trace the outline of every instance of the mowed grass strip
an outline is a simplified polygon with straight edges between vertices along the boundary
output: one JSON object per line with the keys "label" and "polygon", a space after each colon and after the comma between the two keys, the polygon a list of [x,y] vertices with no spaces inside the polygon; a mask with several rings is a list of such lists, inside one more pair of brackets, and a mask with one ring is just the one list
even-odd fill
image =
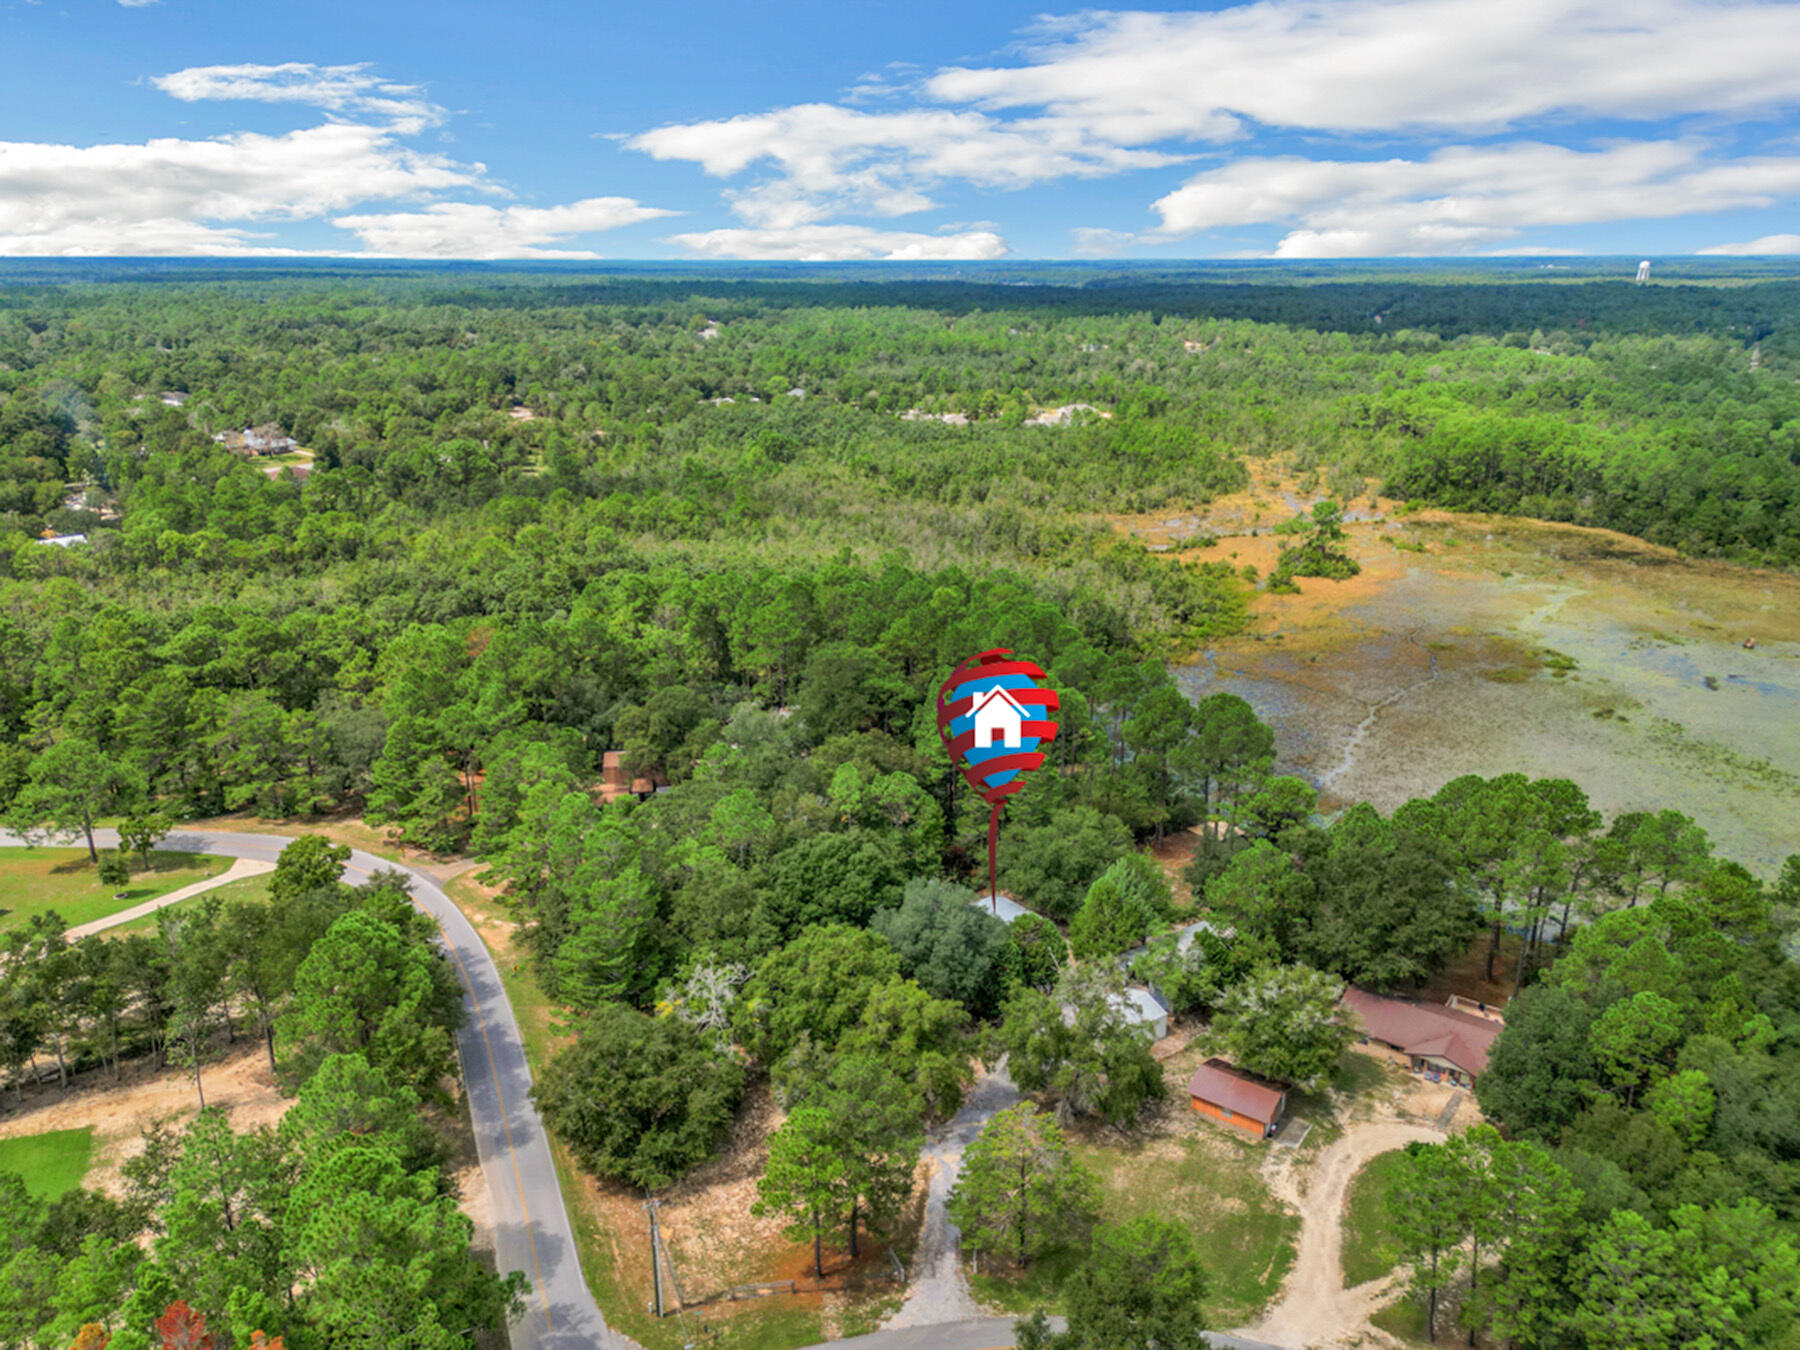
{"label": "mowed grass strip", "polygon": [[191,911],[200,904],[212,901],[225,905],[240,901],[262,904],[268,904],[270,875],[264,874],[241,878],[172,904],[159,911],[102,931],[98,936],[107,940],[138,934],[148,936],[157,933],[160,916],[166,914],[178,916]]}
{"label": "mowed grass strip", "polygon": [[193,883],[222,874],[231,861],[203,854],[152,851],[147,867],[131,854],[132,879],[123,889],[103,885],[85,848],[42,848],[0,847],[0,932],[23,926],[35,915],[54,909],[70,927],[94,921]]}
{"label": "mowed grass strip", "polygon": [[92,1147],[92,1127],[0,1139],[0,1172],[18,1173],[24,1181],[27,1192],[36,1197],[51,1200],[78,1186],[89,1169]]}
{"label": "mowed grass strip", "polygon": [[1345,1287],[1351,1288],[1389,1274],[1400,1261],[1400,1246],[1387,1200],[1402,1171],[1405,1160],[1404,1150],[1395,1150],[1372,1158],[1354,1177],[1347,1195],[1343,1223],[1342,1261]]}

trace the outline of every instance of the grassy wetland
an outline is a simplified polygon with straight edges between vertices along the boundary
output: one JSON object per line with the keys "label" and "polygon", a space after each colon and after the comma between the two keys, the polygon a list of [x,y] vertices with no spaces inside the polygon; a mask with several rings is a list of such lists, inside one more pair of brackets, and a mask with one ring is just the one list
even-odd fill
{"label": "grassy wetland", "polygon": [[[1246,632],[1209,644],[1179,676],[1184,689],[1197,698],[1220,688],[1244,697],[1276,731],[1279,767],[1316,782],[1328,809],[1363,799],[1386,811],[1466,773],[1572,777],[1607,815],[1677,803],[1707,830],[1719,851],[1769,875],[1793,849],[1800,794],[1800,579],[1788,573],[1693,558],[1610,531],[1504,517],[1419,510],[1381,498],[1357,501],[1349,515],[1349,548],[1364,570],[1351,580],[1302,579],[1300,595],[1258,593]],[[1269,528],[1314,500],[1264,464],[1254,486],[1190,515],[1142,517],[1120,523],[1151,546],[1269,572],[1279,544]]]}

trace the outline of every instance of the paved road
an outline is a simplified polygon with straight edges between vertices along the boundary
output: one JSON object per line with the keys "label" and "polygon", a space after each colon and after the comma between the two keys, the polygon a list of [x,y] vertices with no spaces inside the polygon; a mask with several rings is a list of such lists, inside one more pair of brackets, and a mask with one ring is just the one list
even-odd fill
{"label": "paved road", "polygon": [[[633,1343],[609,1329],[582,1276],[573,1236],[541,1120],[529,1097],[531,1079],[516,1021],[490,954],[471,925],[436,883],[422,872],[355,850],[344,872],[347,880],[358,884],[380,869],[399,870],[409,878],[414,903],[436,920],[463,985],[468,1018],[456,1039],[480,1161],[490,1194],[497,1262],[501,1271],[523,1270],[533,1287],[525,1312],[510,1328],[512,1350],[625,1350]],[[158,846],[162,848],[274,862],[293,838],[284,836],[176,830]],[[116,846],[116,831],[95,830],[97,842]],[[0,832],[0,845],[20,845],[24,839]]]}
{"label": "paved road", "polygon": [[[353,849],[344,877],[359,884],[378,870],[397,870],[408,878],[414,903],[436,920],[464,987],[468,1019],[458,1036],[458,1050],[480,1161],[489,1191],[499,1270],[522,1270],[533,1283],[525,1313],[509,1327],[512,1350],[636,1350],[635,1343],[607,1325],[585,1282],[542,1122],[529,1097],[531,1078],[515,1016],[487,948],[466,918],[432,878],[415,869]],[[1013,1345],[1011,1318],[975,1318],[929,1326],[910,1326],[829,1343],[820,1350],[1000,1350]],[[158,847],[274,863],[293,837],[249,833],[177,830]],[[1266,1344],[1214,1332],[1208,1338],[1221,1350],[1279,1350]],[[117,831],[96,829],[96,842],[116,847]],[[23,838],[0,830],[0,846],[23,846]],[[131,910],[87,929],[129,921]]]}
{"label": "paved road", "polygon": [[[1012,1317],[984,1317],[934,1325],[889,1329],[832,1343],[814,1350],[1010,1350],[1014,1346]],[[1281,1350],[1274,1346],[1223,1333],[1208,1333],[1207,1339],[1219,1350]],[[1064,1328],[1064,1318],[1050,1318],[1052,1326],[1059,1330]]]}

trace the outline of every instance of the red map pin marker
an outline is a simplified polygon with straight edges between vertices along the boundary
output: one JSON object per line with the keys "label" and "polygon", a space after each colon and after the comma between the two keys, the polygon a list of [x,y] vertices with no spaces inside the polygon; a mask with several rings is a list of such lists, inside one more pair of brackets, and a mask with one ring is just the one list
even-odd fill
{"label": "red map pin marker", "polygon": [[991,649],[961,662],[939,688],[937,700],[938,727],[947,752],[967,782],[992,807],[989,826],[990,900],[997,913],[997,843],[1000,814],[1007,798],[1024,787],[1023,775],[1042,766],[1046,758],[1039,748],[1053,739],[1059,726],[1046,715],[1059,709],[1058,694],[1041,683],[1048,677],[1035,663],[1018,658],[1008,649]]}

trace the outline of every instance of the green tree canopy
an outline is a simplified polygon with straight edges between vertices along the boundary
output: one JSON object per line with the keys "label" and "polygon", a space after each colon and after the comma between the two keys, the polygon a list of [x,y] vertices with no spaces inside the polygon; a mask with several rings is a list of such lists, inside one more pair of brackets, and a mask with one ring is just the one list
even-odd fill
{"label": "green tree canopy", "polygon": [[304,1081],[327,1054],[360,1054],[376,1068],[428,1099],[437,1099],[454,1069],[453,1032],[463,1016],[461,992],[445,962],[431,946],[358,909],[339,917],[315,944],[296,970],[293,1003],[277,1022],[277,1036],[288,1048],[282,1070],[292,1083]]}
{"label": "green tree canopy", "polygon": [[621,1005],[603,1004],[580,1023],[577,1042],[557,1055],[543,1071],[532,1092],[548,1124],[567,1140],[585,1166],[595,1173],[649,1190],[664,1187],[713,1154],[731,1121],[743,1088],[744,1070],[697,1029],[674,1017],[653,1018]]}
{"label": "green tree canopy", "polygon": [[996,1113],[964,1153],[957,1180],[948,1197],[948,1214],[960,1231],[962,1245],[969,1251],[997,1253],[1023,1266],[1051,1251],[1081,1245],[1090,1233],[1098,1212],[1096,1183],[1090,1173],[1074,1158],[1056,1122],[1027,1101]]}
{"label": "green tree canopy", "polygon": [[877,912],[870,928],[886,937],[900,959],[901,970],[936,997],[955,1000],[976,1016],[987,1016],[997,1008],[1009,979],[1007,925],[972,903],[976,897],[965,888],[933,879],[908,882],[899,908]]}
{"label": "green tree canopy", "polygon": [[1070,972],[1051,995],[1021,988],[1006,1005],[1000,1025],[991,1033],[986,1053],[990,1063],[1007,1054],[1010,1074],[1021,1089],[1055,1099],[1060,1110],[1097,1115],[1114,1125],[1129,1124],[1149,1101],[1160,1099],[1166,1093],[1161,1067],[1151,1055],[1149,1031],[1130,1019],[1119,979],[1102,974]]}
{"label": "green tree canopy", "polygon": [[1215,1027],[1221,1047],[1235,1063],[1255,1074],[1309,1088],[1329,1076],[1355,1032],[1347,1023],[1339,1003],[1345,986],[1339,979],[1303,966],[1264,966],[1226,993]]}

